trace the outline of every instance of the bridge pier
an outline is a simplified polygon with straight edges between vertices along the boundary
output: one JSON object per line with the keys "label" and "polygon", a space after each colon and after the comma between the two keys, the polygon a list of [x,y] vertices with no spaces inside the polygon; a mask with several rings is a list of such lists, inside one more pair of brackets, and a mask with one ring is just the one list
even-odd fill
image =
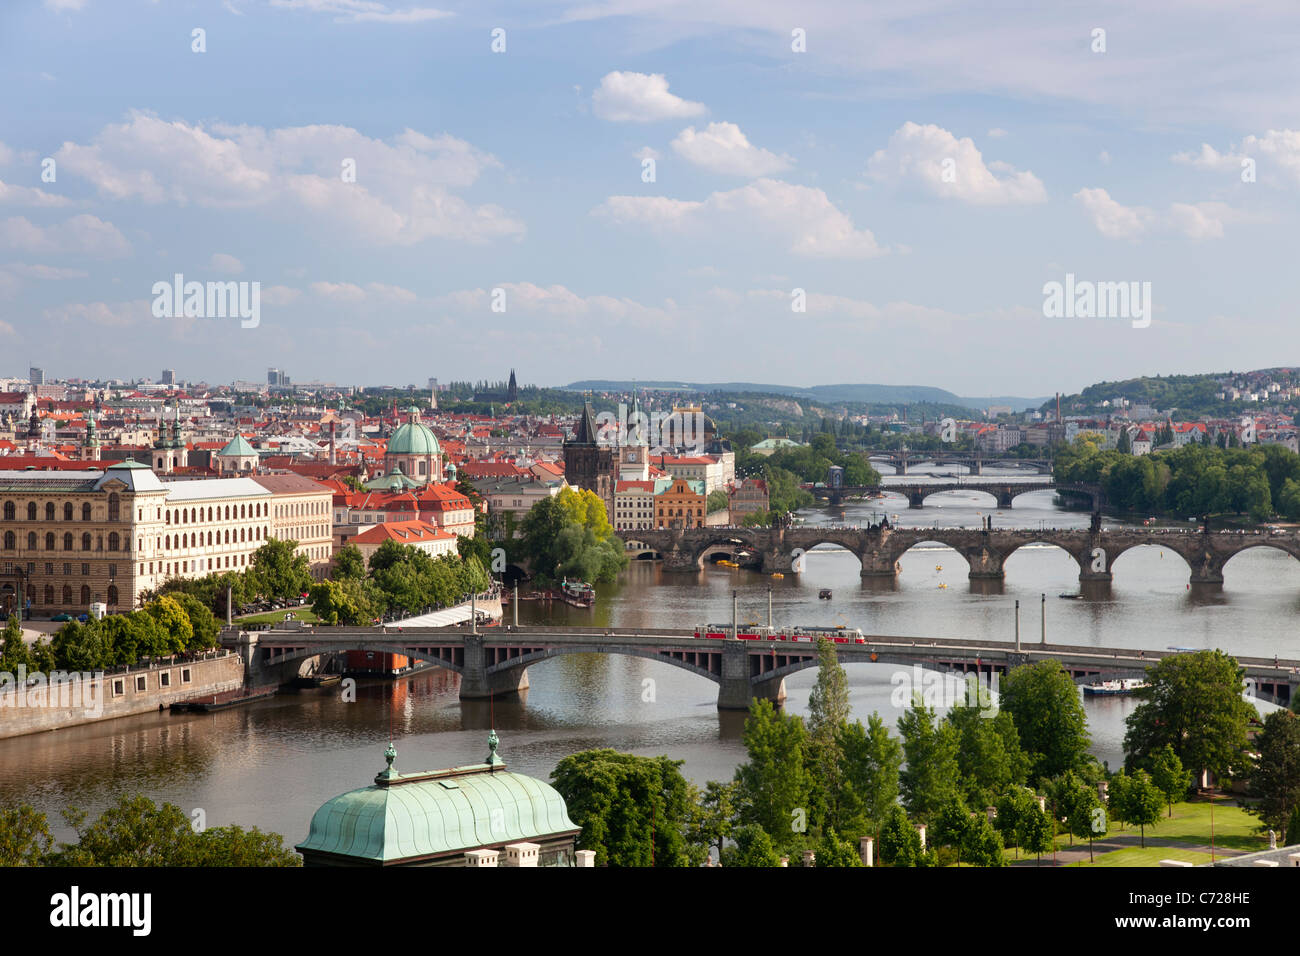
{"label": "bridge pier", "polygon": [[466,635],[464,639],[464,666],[462,671],[459,695],[460,699],[474,700],[517,693],[528,688],[529,684],[526,665],[513,667],[489,672],[483,638]]}
{"label": "bridge pier", "polygon": [[1208,547],[1188,553],[1185,557],[1191,569],[1190,580],[1191,585],[1202,585],[1221,586],[1224,582],[1223,570],[1227,559],[1211,552]]}
{"label": "bridge pier", "polygon": [[899,570],[898,560],[891,550],[880,549],[865,550],[860,557],[861,564],[860,577],[865,578],[884,578],[892,580],[897,577]]}
{"label": "bridge pier", "polygon": [[1005,579],[1004,559],[1002,554],[989,548],[987,544],[977,549],[968,549],[961,552],[969,564],[969,580],[994,580],[1001,581]]}
{"label": "bridge pier", "polygon": [[698,562],[689,551],[676,548],[669,550],[660,552],[663,570],[674,572],[694,572],[701,569]]}
{"label": "bridge pier", "polygon": [[921,490],[908,492],[909,506],[910,509],[922,509],[924,506],[924,501],[925,495]]}
{"label": "bridge pier", "polygon": [[744,642],[728,639],[722,642],[721,673],[717,706],[718,710],[749,710],[752,691],[748,650]]}
{"label": "bridge pier", "polygon": [[997,491],[997,507],[1001,510],[1011,510],[1013,507],[1014,493],[1012,489],[1008,488],[1002,488]]}

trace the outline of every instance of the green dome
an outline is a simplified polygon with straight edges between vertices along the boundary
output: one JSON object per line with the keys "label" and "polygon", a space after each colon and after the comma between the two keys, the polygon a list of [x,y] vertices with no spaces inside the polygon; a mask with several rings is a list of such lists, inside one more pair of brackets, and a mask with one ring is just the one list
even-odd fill
{"label": "green dome", "polygon": [[296,849],[379,863],[452,855],[483,847],[539,840],[580,831],[568,816],[565,802],[556,790],[541,780],[485,764],[448,771],[405,775],[389,771],[380,774],[373,786],[350,791],[327,801],[313,816],[308,837]]}
{"label": "green dome", "polygon": [[437,456],[441,454],[440,444],[431,429],[419,422],[407,422],[398,427],[389,439],[386,450],[387,455]]}

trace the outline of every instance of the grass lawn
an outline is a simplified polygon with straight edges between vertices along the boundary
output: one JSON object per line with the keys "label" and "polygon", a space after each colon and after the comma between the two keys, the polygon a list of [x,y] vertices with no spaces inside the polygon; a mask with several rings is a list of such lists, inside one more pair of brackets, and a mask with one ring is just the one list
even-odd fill
{"label": "grass lawn", "polygon": [[310,605],[268,612],[251,616],[233,618],[236,622],[250,624],[273,623],[277,624],[283,622],[286,613],[292,613],[297,620],[309,623],[318,623],[319,619],[312,610]]}
{"label": "grass lawn", "polygon": [[1149,847],[1145,849],[1134,847],[1097,855],[1095,863],[1090,863],[1086,860],[1068,866],[1125,867],[1158,867],[1161,860],[1170,859],[1199,864],[1211,862],[1211,854],[1169,847]]}

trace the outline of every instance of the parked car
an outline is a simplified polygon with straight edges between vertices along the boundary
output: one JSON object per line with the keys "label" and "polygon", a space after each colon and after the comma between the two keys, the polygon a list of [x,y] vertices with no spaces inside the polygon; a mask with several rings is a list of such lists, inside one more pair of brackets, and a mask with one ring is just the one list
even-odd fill
{"label": "parked car", "polygon": [[81,623],[88,623],[89,619],[89,615],[84,613],[77,616],[76,620]]}
{"label": "parked car", "polygon": [[49,619],[53,622],[68,622],[72,620],[72,616],[67,613],[61,613],[54,616]]}

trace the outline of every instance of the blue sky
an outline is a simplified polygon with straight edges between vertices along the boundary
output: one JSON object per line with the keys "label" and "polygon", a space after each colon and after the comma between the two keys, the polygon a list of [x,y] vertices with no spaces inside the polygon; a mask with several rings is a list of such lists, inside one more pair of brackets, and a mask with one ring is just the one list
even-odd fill
{"label": "blue sky", "polygon": [[[156,377],[163,366],[190,380],[262,379],[267,365],[285,367],[294,378],[370,384],[503,376],[513,366],[523,381],[558,385],[580,377],[931,384],[966,394],[1047,394],[1110,378],[1291,364],[1300,340],[1294,309],[1297,194],[1300,190],[1300,8],[1284,3],[1147,2],[1033,5],[932,0],[894,4],[725,2],[721,0],[437,4],[371,0],[34,0],[0,5],[0,341],[0,376],[38,365],[57,376]],[[1147,329],[1118,318],[1045,318],[1042,286],[1069,274],[1085,280],[1151,282],[1155,314]],[[233,319],[154,317],[151,286],[181,272],[187,280],[259,282],[261,324],[245,330]],[[793,289],[806,291],[807,311],[791,311]],[[193,29],[205,30],[206,53],[192,52]],[[491,51],[493,29],[505,29],[505,52]],[[356,182],[342,181],[346,159],[356,160]],[[492,311],[493,289],[504,290],[505,312]],[[1255,182],[1242,182],[1242,160],[1254,162]],[[42,181],[44,159],[55,160],[55,181]],[[655,181],[643,182],[644,159],[655,160]],[[806,50],[791,50],[794,30],[805,32]]]}

